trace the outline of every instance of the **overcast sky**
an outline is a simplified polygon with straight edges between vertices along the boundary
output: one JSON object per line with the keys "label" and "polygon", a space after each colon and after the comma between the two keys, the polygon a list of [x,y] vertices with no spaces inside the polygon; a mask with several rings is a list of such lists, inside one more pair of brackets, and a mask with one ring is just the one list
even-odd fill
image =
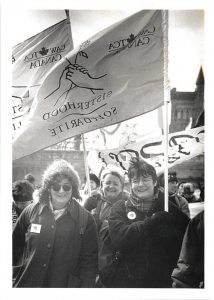
{"label": "overcast sky", "polygon": [[[169,78],[172,89],[174,87],[181,91],[194,91],[196,81],[200,66],[203,62],[204,34],[204,14],[203,10],[171,10],[169,13]],[[65,10],[24,10],[10,9],[10,28],[11,32],[10,37],[12,46],[26,39],[65,18]],[[131,11],[113,10],[70,10],[70,14],[71,24],[74,46],[78,46],[82,42],[94,34],[106,27],[131,14],[137,9]]]}

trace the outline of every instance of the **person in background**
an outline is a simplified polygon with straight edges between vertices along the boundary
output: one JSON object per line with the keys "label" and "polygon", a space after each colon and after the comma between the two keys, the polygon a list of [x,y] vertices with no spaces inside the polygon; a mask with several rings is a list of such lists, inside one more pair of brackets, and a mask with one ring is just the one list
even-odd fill
{"label": "person in background", "polygon": [[184,182],[179,182],[177,185],[177,194],[181,196],[182,196],[183,192],[183,188]]}
{"label": "person in background", "polygon": [[39,201],[26,207],[18,219],[13,231],[13,287],[94,287],[97,270],[97,255],[98,249],[96,225],[93,216],[89,213],[78,203],[80,179],[77,173],[71,164],[64,160],[56,160],[45,171],[43,175],[42,184],[39,195]]}
{"label": "person in background", "polygon": [[201,190],[198,188],[196,188],[194,192],[194,196],[197,202],[203,202],[202,198],[201,197]]}
{"label": "person in background", "polygon": [[25,180],[16,180],[12,185],[12,195],[13,199],[12,208],[12,218],[13,228],[17,220],[24,208],[31,204],[33,200],[33,196],[34,188],[32,184],[29,181]]}
{"label": "person in background", "polygon": [[169,172],[168,175],[168,186],[169,200],[173,202],[174,204],[178,206],[179,209],[189,217],[190,217],[190,212],[188,202],[185,198],[177,194],[177,185],[178,181],[176,172]]}
{"label": "person in background", "polygon": [[[100,181],[98,177],[93,173],[90,173],[89,176],[90,181],[90,185],[91,191],[95,191],[99,189],[100,185]],[[86,194],[87,196],[88,192],[87,181],[84,187],[84,194]],[[86,182],[86,177],[85,180]]]}
{"label": "person in background", "polygon": [[100,199],[101,199],[100,186],[100,181],[98,177],[95,174],[91,173],[89,175],[90,180],[91,194],[92,195],[88,196],[85,195],[89,195],[88,194],[87,182],[84,189],[84,195],[86,197],[83,204],[84,208],[91,212],[97,205]]}
{"label": "person in background", "polygon": [[184,183],[182,187],[182,192],[181,196],[185,198],[188,202],[188,203],[192,203],[197,202],[197,201],[194,194],[194,187],[192,183],[187,183],[189,182],[185,183]]}
{"label": "person in background", "polygon": [[[173,202],[179,209],[189,217],[190,217],[190,213],[188,201],[185,198],[178,194],[178,182],[177,175],[175,171],[170,171],[172,172],[168,172],[168,185],[169,201]],[[164,175],[163,173],[160,177],[159,175],[159,183],[163,190],[164,192]]]}
{"label": "person in background", "polygon": [[128,288],[168,288],[172,286],[171,274],[173,269],[176,264],[184,234],[189,221],[188,216],[181,212],[176,205],[169,201],[169,212],[164,211],[164,195],[160,190],[158,184],[158,180],[155,168],[146,162],[138,158],[133,158],[130,162],[128,172],[131,188],[131,194],[127,201],[118,201],[114,204],[108,217],[109,229],[109,235],[115,251],[119,252],[119,263],[117,271],[109,287]]}
{"label": "person in background", "polygon": [[24,179],[29,181],[34,187],[35,185],[35,177],[30,173],[29,173],[25,175]]}
{"label": "person in background", "polygon": [[198,183],[198,187],[200,190],[200,197],[202,202],[206,201],[205,200],[204,187],[204,182],[200,182]]}
{"label": "person in background", "polygon": [[89,174],[90,182],[91,191],[95,191],[95,190],[99,189],[100,185],[100,181],[99,179],[95,174],[91,173]]}
{"label": "person in background", "polygon": [[188,226],[184,237],[180,254],[178,261],[177,266],[172,272],[173,288],[204,288],[204,210],[191,219]]}

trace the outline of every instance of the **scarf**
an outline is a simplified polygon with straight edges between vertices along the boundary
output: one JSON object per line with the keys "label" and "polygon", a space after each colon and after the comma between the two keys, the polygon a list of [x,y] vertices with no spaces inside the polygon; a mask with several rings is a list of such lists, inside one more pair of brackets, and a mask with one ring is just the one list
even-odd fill
{"label": "scarf", "polygon": [[154,195],[153,199],[148,200],[142,199],[138,197],[134,194],[132,193],[134,192],[131,192],[129,200],[132,206],[136,208],[138,210],[145,213],[149,212],[150,208],[151,208],[154,202],[157,197],[158,196]]}
{"label": "scarf", "polygon": [[61,217],[64,213],[67,207],[66,205],[64,208],[60,209],[54,209],[51,201],[49,201],[49,204],[52,212],[54,216],[55,221]]}

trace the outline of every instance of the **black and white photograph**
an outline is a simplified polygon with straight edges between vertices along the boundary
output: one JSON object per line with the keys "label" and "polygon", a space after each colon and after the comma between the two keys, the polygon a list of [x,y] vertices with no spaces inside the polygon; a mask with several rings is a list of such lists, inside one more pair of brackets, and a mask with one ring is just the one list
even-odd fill
{"label": "black and white photograph", "polygon": [[1,59],[2,63],[1,120],[1,229],[6,229],[1,257],[5,273],[1,272],[1,283],[7,294],[4,298],[30,299],[67,299],[71,297],[85,298],[152,299],[211,299],[210,272],[211,262],[208,254],[213,252],[207,232],[211,211],[206,172],[207,166],[207,118],[210,114],[207,104],[210,99],[206,86],[209,77],[206,47],[206,8],[202,5],[164,5],[135,4],[130,1],[119,5],[79,5],[64,1],[57,6],[48,3],[40,5],[1,3]]}

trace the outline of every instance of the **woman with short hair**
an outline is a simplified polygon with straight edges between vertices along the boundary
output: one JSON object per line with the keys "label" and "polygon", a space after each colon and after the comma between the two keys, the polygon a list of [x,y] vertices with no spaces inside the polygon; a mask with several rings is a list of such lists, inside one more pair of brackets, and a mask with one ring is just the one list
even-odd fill
{"label": "woman with short hair", "polygon": [[117,254],[117,259],[118,263],[114,278],[111,278],[111,283],[106,277],[106,282],[108,282],[108,287],[131,288],[167,288],[171,287],[171,273],[177,261],[183,237],[189,218],[178,209],[173,203],[169,202],[169,212],[164,211],[164,194],[159,190],[156,171],[154,167],[141,159],[133,158],[130,163],[128,173],[131,189],[130,198],[126,201],[117,201],[113,206],[108,220],[109,226],[109,234],[112,245]]}
{"label": "woman with short hair", "polygon": [[129,194],[124,191],[124,176],[119,170],[119,169],[114,166],[110,166],[105,168],[101,174],[100,186],[100,190],[95,194],[93,194],[85,200],[84,206],[86,209],[92,212],[94,216],[97,223],[98,229],[99,230],[102,224],[108,217],[110,213],[112,205],[119,200],[124,200],[128,198]]}

